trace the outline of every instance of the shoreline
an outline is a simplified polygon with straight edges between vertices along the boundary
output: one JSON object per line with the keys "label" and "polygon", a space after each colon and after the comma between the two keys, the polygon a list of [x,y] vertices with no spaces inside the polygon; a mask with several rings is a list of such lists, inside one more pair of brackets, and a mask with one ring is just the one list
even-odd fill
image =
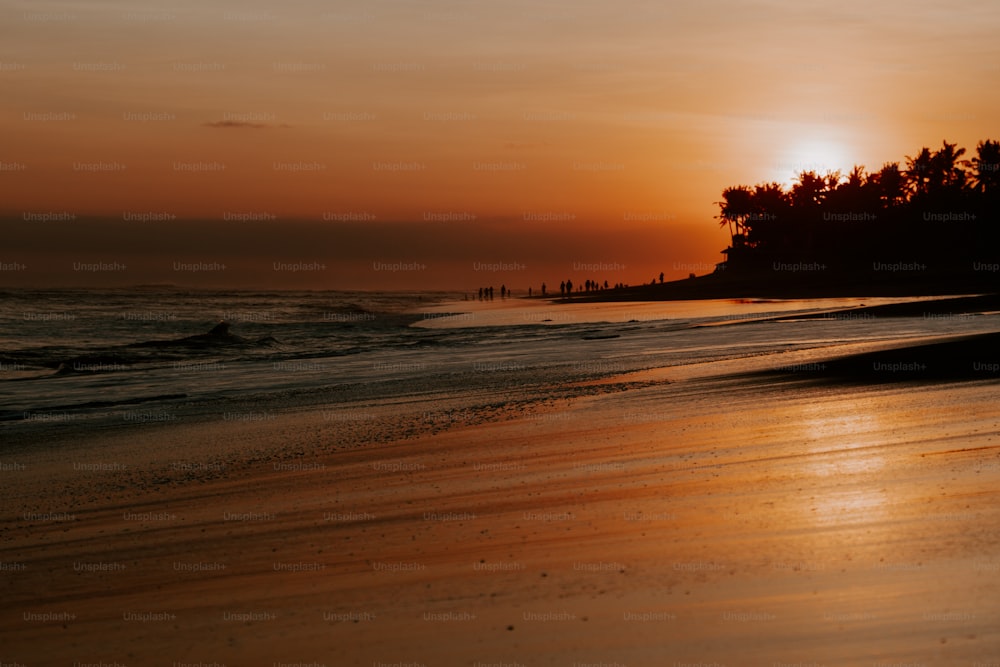
{"label": "shoreline", "polygon": [[728,323],[729,325],[812,320],[866,320],[882,318],[894,318],[917,317],[927,320],[967,319],[975,316],[1000,312],[1000,293],[986,293],[988,294],[923,296],[897,302],[873,305],[862,304],[852,307],[837,307],[814,312],[779,315],[755,319],[749,319]]}
{"label": "shoreline", "polygon": [[531,296],[558,302],[598,302],[763,298],[772,299],[799,299],[824,298],[949,296],[989,293],[996,292],[996,283],[982,276],[962,276],[929,274],[887,279],[877,275],[849,275],[833,277],[796,274],[795,278],[779,277],[771,273],[749,273],[739,276],[722,273],[714,273],[692,278],[593,292],[576,292],[571,296]]}

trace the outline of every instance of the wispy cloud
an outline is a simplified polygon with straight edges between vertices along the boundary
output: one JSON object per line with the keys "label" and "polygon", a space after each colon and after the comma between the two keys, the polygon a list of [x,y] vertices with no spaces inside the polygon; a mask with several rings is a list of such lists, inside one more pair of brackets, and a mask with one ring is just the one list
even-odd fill
{"label": "wispy cloud", "polygon": [[251,122],[231,120],[224,120],[212,122],[204,123],[204,126],[212,128],[225,129],[268,129],[277,127],[284,128],[291,127],[286,124],[276,125],[264,123]]}

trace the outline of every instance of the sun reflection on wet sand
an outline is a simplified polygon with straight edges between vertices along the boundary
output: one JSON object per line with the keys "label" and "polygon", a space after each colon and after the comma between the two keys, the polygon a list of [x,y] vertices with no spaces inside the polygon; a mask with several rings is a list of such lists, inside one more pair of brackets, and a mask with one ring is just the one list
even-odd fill
{"label": "sun reflection on wet sand", "polygon": [[814,478],[814,491],[808,503],[803,506],[817,523],[825,525],[833,524],[880,521],[888,517],[887,492],[878,481],[886,471],[887,461],[885,453],[886,435],[879,410],[857,397],[844,406],[844,411],[833,411],[828,405],[817,407],[811,404],[804,404],[802,409],[801,428],[808,456],[803,464],[803,473]]}

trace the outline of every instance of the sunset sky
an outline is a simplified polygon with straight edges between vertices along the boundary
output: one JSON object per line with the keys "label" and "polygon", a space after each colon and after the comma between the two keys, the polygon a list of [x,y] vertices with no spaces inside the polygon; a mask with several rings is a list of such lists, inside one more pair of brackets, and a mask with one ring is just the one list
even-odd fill
{"label": "sunset sky", "polygon": [[153,282],[214,286],[341,288],[473,288],[504,283],[521,289],[566,278],[644,283],[662,270],[670,279],[709,271],[729,239],[713,219],[723,187],[790,178],[803,168],[877,167],[947,140],[973,151],[978,140],[1000,137],[1000,4],[993,0],[806,3],[789,1],[703,0],[687,3],[570,0],[490,3],[447,1],[287,2],[60,2],[0,2],[0,225],[0,285],[124,285]]}

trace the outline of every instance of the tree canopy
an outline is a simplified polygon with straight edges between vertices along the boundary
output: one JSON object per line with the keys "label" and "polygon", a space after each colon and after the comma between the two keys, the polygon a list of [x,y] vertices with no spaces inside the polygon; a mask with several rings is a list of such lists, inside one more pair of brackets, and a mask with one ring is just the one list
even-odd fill
{"label": "tree canopy", "polygon": [[739,271],[763,270],[788,263],[813,263],[832,271],[854,271],[879,262],[912,264],[930,271],[945,271],[982,260],[996,261],[1000,226],[1000,141],[986,140],[978,143],[975,155],[965,160],[966,150],[946,141],[936,151],[925,147],[904,162],[885,163],[878,171],[870,172],[858,165],[848,173],[803,171],[789,188],[773,182],[729,187],[722,191],[718,219],[731,233],[725,269]]}

